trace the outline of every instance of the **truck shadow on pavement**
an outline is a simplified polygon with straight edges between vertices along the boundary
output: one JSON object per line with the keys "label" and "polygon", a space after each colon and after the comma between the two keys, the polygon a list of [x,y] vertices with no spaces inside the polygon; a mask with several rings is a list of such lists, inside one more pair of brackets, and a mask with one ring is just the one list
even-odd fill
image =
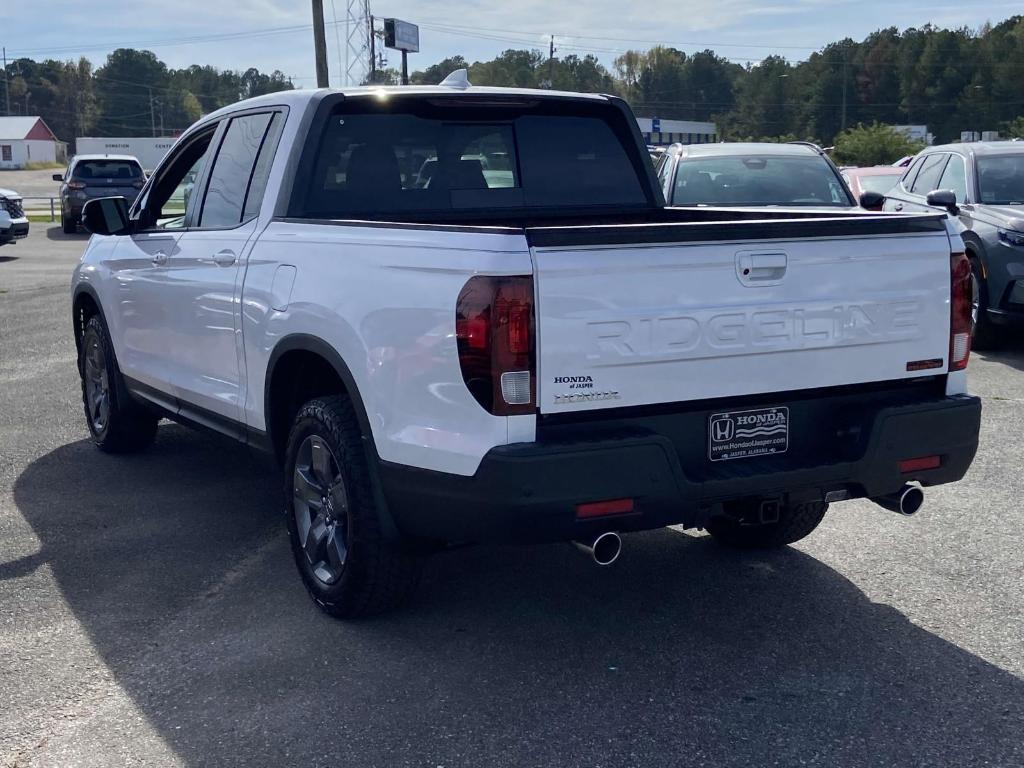
{"label": "truck shadow on pavement", "polygon": [[[514,766],[1019,765],[1023,759],[1024,682],[911,622],[890,606],[873,603],[843,575],[796,548],[754,555],[726,552],[707,539],[669,530],[626,537],[623,558],[614,568],[598,569],[567,545],[465,549],[433,558],[418,600],[402,613],[346,624],[322,616],[307,598],[290,558],[280,514],[278,476],[242,448],[165,424],[152,451],[137,457],[107,457],[84,440],[61,447],[30,464],[15,482],[15,503],[42,542],[40,555],[103,661],[159,736],[188,765]],[[102,708],[87,720],[91,737],[116,765],[132,746],[114,741],[123,730]]]}
{"label": "truck shadow on pavement", "polygon": [[1014,336],[1008,335],[997,348],[990,350],[972,350],[972,355],[976,355],[985,360],[1004,364],[1024,372],[1024,335],[1018,333]]}

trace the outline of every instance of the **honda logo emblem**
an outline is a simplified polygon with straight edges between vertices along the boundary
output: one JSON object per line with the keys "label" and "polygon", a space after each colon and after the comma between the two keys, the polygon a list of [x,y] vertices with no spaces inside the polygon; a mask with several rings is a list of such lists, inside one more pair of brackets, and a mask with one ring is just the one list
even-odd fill
{"label": "honda logo emblem", "polygon": [[735,424],[732,418],[727,417],[714,420],[711,424],[711,429],[712,439],[716,442],[722,442],[732,440],[735,428]]}

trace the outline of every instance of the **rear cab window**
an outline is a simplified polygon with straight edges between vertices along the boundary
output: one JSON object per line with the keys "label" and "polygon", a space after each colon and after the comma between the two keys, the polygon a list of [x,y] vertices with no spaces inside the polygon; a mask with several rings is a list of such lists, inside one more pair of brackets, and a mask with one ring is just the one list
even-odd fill
{"label": "rear cab window", "polygon": [[648,163],[621,111],[609,102],[550,100],[539,98],[505,99],[395,96],[389,99],[351,98],[334,106],[313,125],[301,159],[289,207],[289,217],[322,219],[455,220],[605,209],[646,209],[652,204],[639,163]]}

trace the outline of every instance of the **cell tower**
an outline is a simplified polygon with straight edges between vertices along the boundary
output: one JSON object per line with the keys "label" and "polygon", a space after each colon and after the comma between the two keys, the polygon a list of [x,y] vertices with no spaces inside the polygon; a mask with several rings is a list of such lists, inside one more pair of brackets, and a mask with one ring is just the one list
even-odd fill
{"label": "cell tower", "polygon": [[344,38],[344,85],[359,85],[366,81],[371,70],[369,41],[366,32],[371,13],[369,0],[348,0],[343,32]]}

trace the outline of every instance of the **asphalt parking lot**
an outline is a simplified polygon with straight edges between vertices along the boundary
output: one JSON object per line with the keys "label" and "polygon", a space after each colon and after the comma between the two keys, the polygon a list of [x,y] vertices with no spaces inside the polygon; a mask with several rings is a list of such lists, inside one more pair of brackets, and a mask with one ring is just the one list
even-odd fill
{"label": "asphalt parking lot", "polygon": [[309,601],[290,561],[274,468],[230,442],[165,423],[151,452],[130,458],[102,455],[88,443],[74,362],[68,295],[70,271],[86,240],[34,223],[29,239],[0,253],[0,766],[218,765],[407,766],[1022,766],[1024,756],[1024,340],[971,358],[972,389],[985,398],[982,447],[965,482],[928,491],[925,510],[908,520],[861,501],[837,505],[812,537],[780,552],[750,555],[722,550],[701,534],[669,530],[625,537],[623,557],[614,568],[598,569],[568,545],[465,549],[433,558],[416,603],[400,614],[348,624],[326,618]]}

